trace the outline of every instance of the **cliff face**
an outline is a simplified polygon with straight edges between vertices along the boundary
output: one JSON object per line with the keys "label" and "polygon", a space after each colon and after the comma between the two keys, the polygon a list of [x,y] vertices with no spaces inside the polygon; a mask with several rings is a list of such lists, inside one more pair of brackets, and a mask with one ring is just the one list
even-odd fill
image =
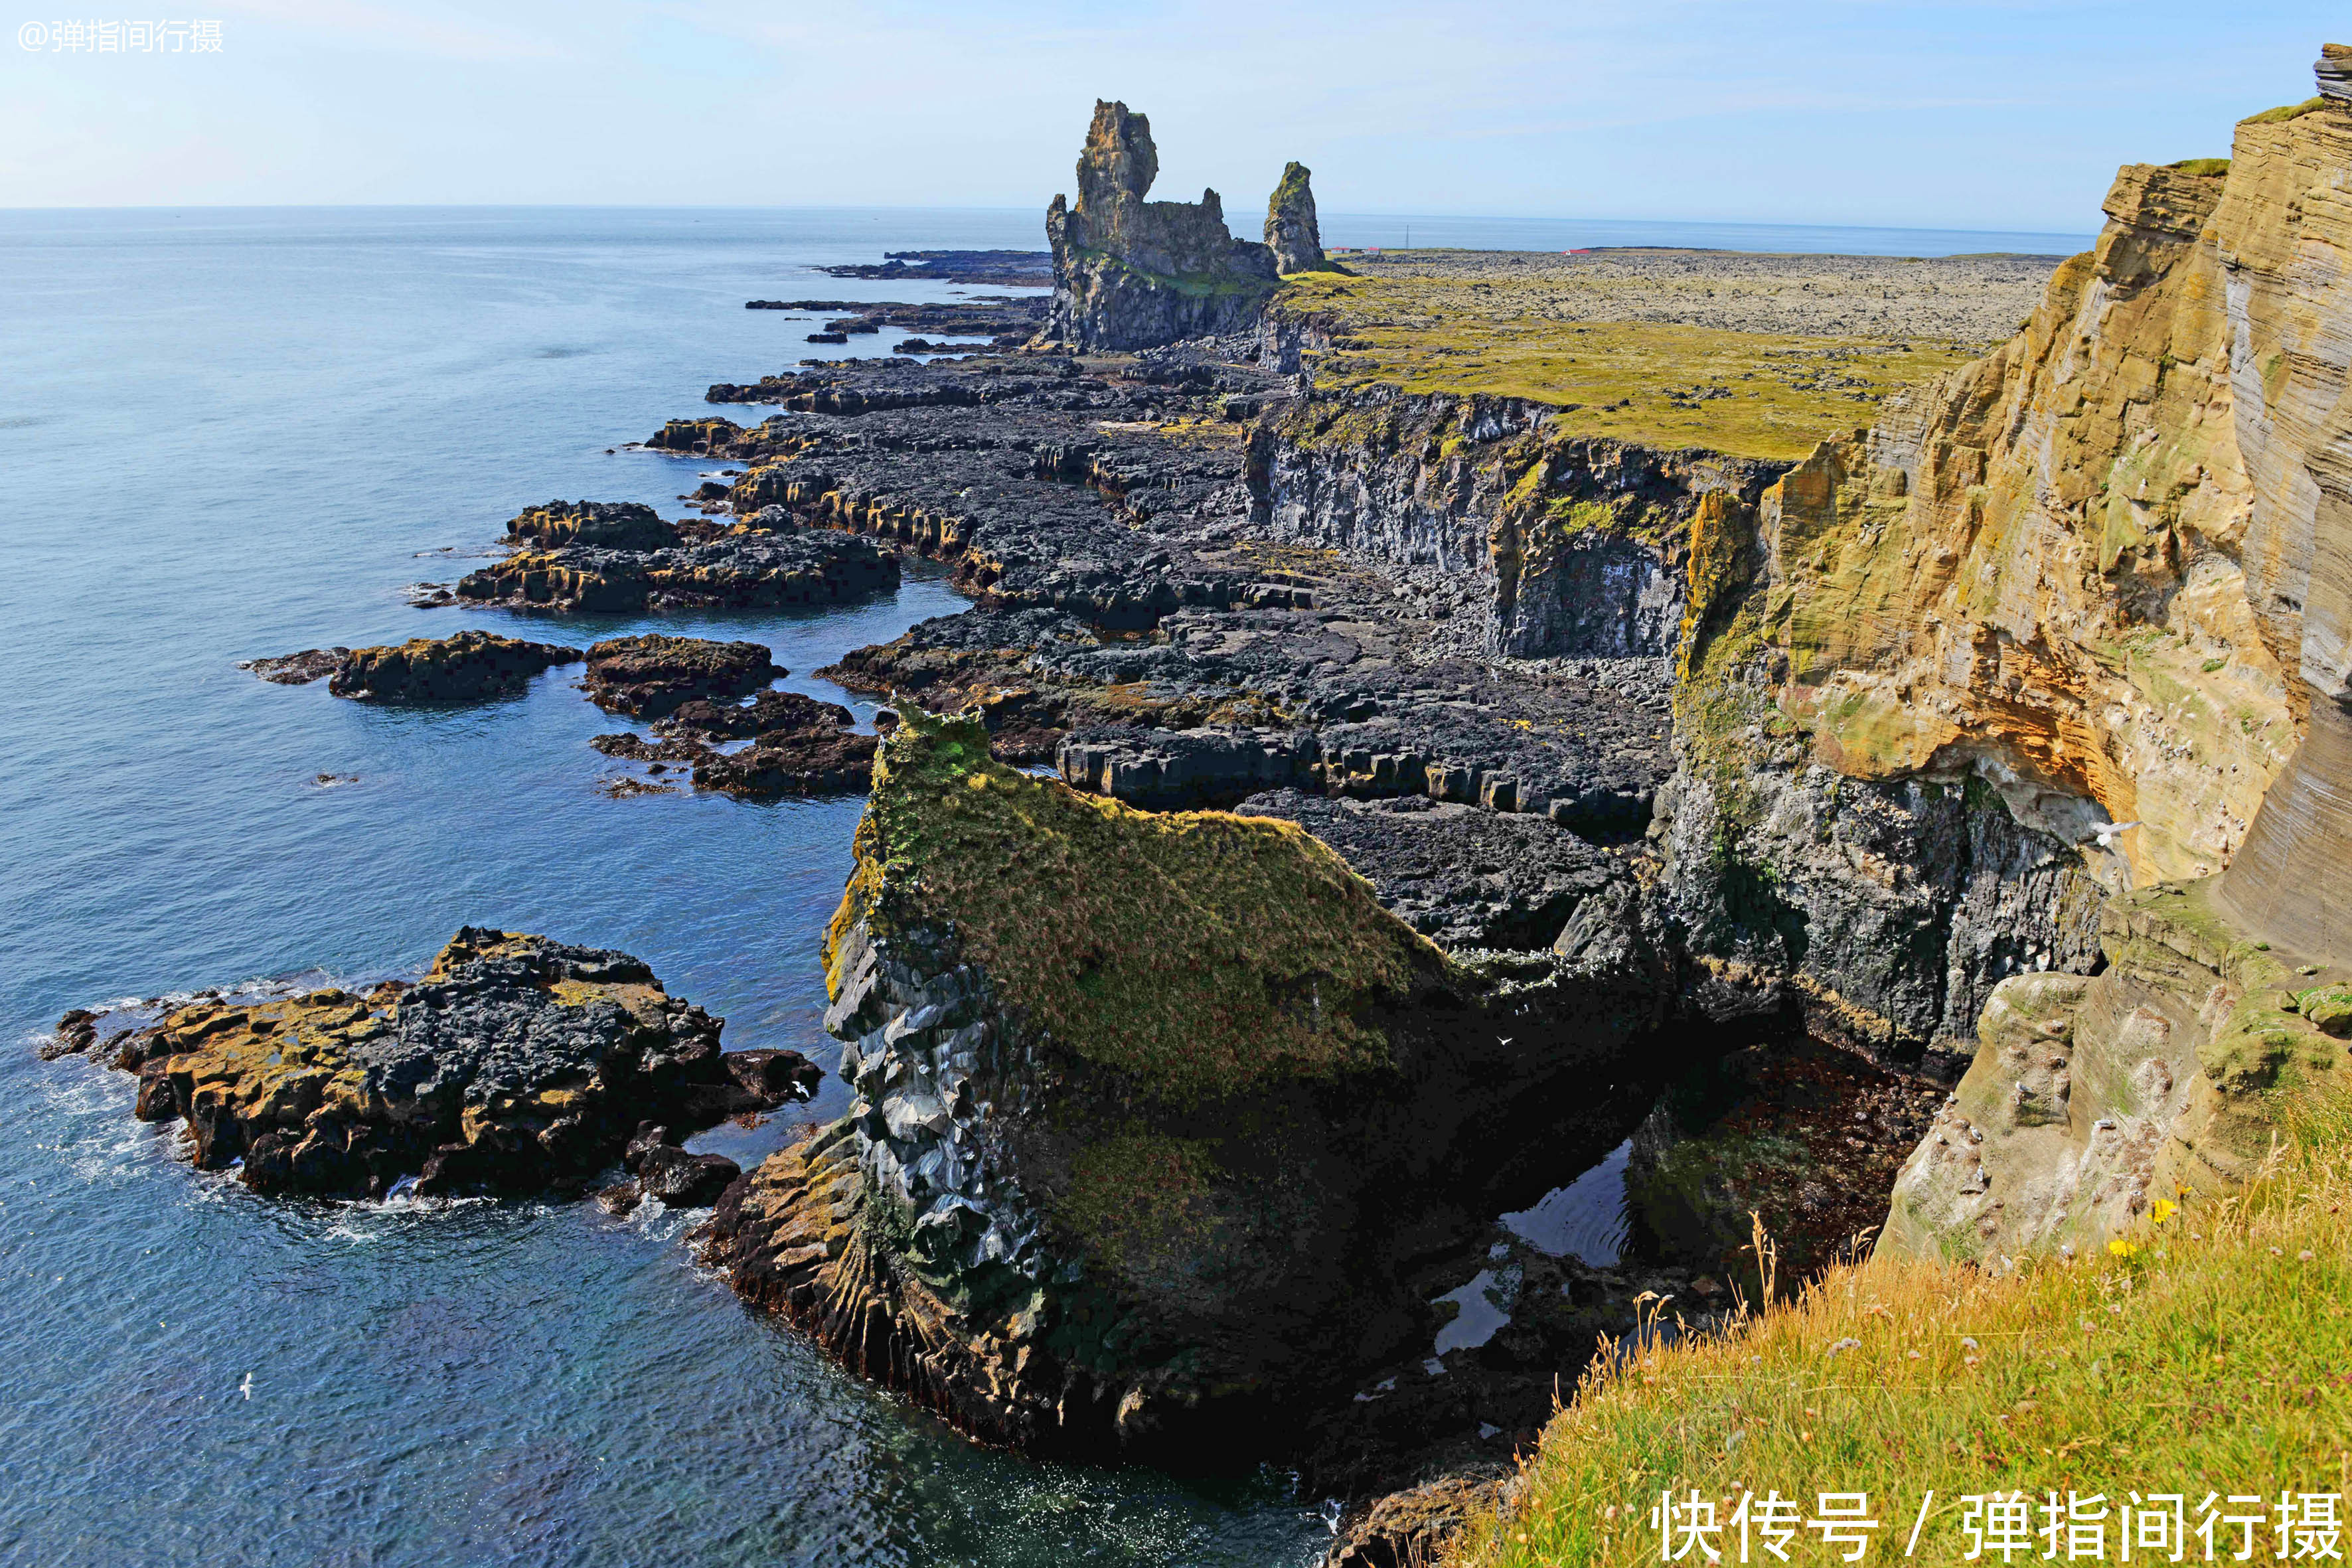
{"label": "cliff face", "polygon": [[1753,502],[1783,464],[1556,435],[1548,405],[1515,399],[1415,394],[1376,384],[1325,391],[1297,401],[1262,427],[1254,462],[1264,477],[1268,531],[1274,536],[1450,576],[1465,609],[1483,616],[1482,639],[1488,651],[1517,658],[1664,658],[1675,645],[1683,612],[1682,556],[1689,521],[1706,492],[1721,489]]}
{"label": "cliff face", "polygon": [[[2344,396],[2352,353],[2352,106],[2328,96],[2240,123],[2231,160],[2121,171],[2096,250],[2064,265],[2017,339],[1916,395],[1903,415],[1822,447],[1763,496],[1751,528],[1731,528],[1713,581],[1694,568],[1669,881],[1702,941],[1776,980],[1834,982],[1843,1002],[1868,1001],[1868,963],[1812,962],[1827,931],[1819,887],[1847,909],[1873,884],[1893,895],[1934,880],[1931,840],[1872,856],[1802,804],[1957,794],[1973,854],[1986,827],[2006,825],[1995,930],[2028,949],[1989,997],[1955,985],[1935,1032],[1976,1039],[1967,1077],[1897,1183],[1887,1245],[1993,1259],[2096,1245],[2164,1204],[2224,1194],[2246,1180],[2299,1089],[2338,1069],[2352,823],[2341,785],[2352,735],[2352,412]],[[1901,1022],[1895,994],[1870,1010]]]}
{"label": "cliff face", "polygon": [[1200,204],[1145,201],[1159,169],[1148,120],[1119,103],[1099,101],[1076,170],[1077,202],[1057,195],[1047,213],[1047,235],[1055,257],[1055,295],[1044,338],[1086,351],[1127,350],[1249,329],[1278,281],[1275,253],[1266,246],[1236,239],[1227,228],[1217,192],[1205,190]]}
{"label": "cliff face", "polygon": [[[1968,1052],[1990,986],[2015,970],[2095,968],[2096,892],[2210,875],[2231,861],[2293,751],[2313,693],[2344,689],[2338,554],[2344,369],[2352,342],[2341,277],[2352,115],[2331,104],[2245,121],[2231,163],[2124,169],[2096,250],[2062,266],[2026,327],[2002,349],[1888,407],[1874,429],[1826,442],[1731,525],[1714,574],[1692,567],[1690,640],[1676,731],[1686,766],[1669,802],[1672,890],[1700,947],[1854,1008],[1862,1033]],[[2336,838],[2333,805],[2311,791],[2291,835],[2302,853]],[[1868,931],[1875,920],[1909,903],[1927,915]]]}
{"label": "cliff face", "polygon": [[2300,753],[2271,792],[2220,892],[2221,907],[2289,942],[2326,952],[2339,948],[2352,909],[2342,878],[2311,875],[2314,865],[2342,866],[2352,852],[2352,818],[2341,787],[2352,743],[2352,399],[2347,399],[2347,365],[2352,365],[2352,50],[2331,44],[2316,67],[2321,97],[2302,110],[2274,111],[2241,124],[2232,172],[2213,220],[2228,265],[2231,391],[2254,495],[2245,549],[2256,616],[2309,707],[2308,734]]}
{"label": "cliff face", "polygon": [[2352,331],[2342,268],[2352,240],[2352,207],[2340,189],[2352,144],[2352,115],[2326,109],[2242,123],[2226,174],[2203,164],[2124,169],[2105,204],[2109,220],[2095,251],[2062,268],[2025,330],[2004,348],[1917,396],[1915,416],[1825,446],[1769,500],[1761,529],[1780,600],[1769,635],[1787,654],[1782,709],[1815,731],[1822,757],[1849,775],[1884,777],[1979,765],[2073,839],[2094,819],[2144,825],[2116,838],[2109,877],[2117,886],[2218,872],[2238,850],[2267,788],[2294,750],[2311,691],[2345,691],[2344,562],[2329,537],[2346,530],[2344,374]]}
{"label": "cliff face", "polygon": [[1214,814],[1149,815],[990,763],[981,724],[911,714],[883,747],[851,885],[828,936],[829,1026],[845,1042],[843,1069],[861,1095],[849,1121],[755,1172],[720,1207],[715,1255],[746,1294],[792,1313],[866,1373],[898,1383],[972,1430],[1043,1452],[1170,1456],[1276,1451],[1315,1400],[1345,1402],[1351,1378],[1435,1335],[1433,1308],[1405,1279],[1414,1260],[1500,1208],[1524,1163],[1600,1156],[1656,1092],[1624,1046],[1656,1020],[1662,987],[1643,970],[1531,954],[1486,970],[1452,961],[1381,908],[1329,849],[1288,823]]}

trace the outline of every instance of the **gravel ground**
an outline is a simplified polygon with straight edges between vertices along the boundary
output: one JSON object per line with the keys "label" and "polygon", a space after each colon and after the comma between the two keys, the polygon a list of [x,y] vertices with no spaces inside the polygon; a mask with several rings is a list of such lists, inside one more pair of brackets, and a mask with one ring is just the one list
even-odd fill
{"label": "gravel ground", "polygon": [[1493,296],[1477,302],[1456,298],[1455,307],[1489,305],[1495,313],[1584,322],[1671,323],[1738,331],[1810,336],[1916,337],[1988,346],[2010,337],[2033,308],[2060,257],[2008,255],[1918,258],[1656,249],[1609,249],[1570,254],[1433,249],[1339,257],[1344,265],[1373,280],[1465,286],[1464,292]]}

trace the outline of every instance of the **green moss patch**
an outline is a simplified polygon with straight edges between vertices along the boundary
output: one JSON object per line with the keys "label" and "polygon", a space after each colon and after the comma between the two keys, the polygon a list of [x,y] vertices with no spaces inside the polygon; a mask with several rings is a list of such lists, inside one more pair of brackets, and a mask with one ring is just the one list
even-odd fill
{"label": "green moss patch", "polygon": [[1251,1090],[1284,1078],[1325,1078],[1392,1059],[1380,1012],[1452,973],[1436,947],[1387,913],[1331,850],[1292,824],[1216,813],[1149,814],[992,763],[979,721],[909,714],[881,751],[854,876],[834,931],[862,915],[882,933],[903,922],[949,925],[967,959],[984,966],[1003,1001],[1060,1048],[1127,1075],[1143,1092],[1178,1105]]}
{"label": "green moss patch", "polygon": [[1088,1243],[1114,1268],[1133,1272],[1173,1257],[1201,1257],[1213,1253],[1222,1229],[1215,1188],[1232,1180],[1219,1166],[1213,1145],[1202,1141],[1169,1137],[1135,1125],[1078,1152],[1068,1187],[1056,1205],[1057,1217]]}
{"label": "green moss patch", "polygon": [[[2327,99],[2316,96],[2296,104],[2277,107],[2246,117],[2238,123],[2243,124],[2265,124],[2289,121],[2326,107]],[[2225,164],[2227,160],[2218,160]]]}
{"label": "green moss patch", "polygon": [[1479,394],[1560,405],[1552,426],[1560,435],[1612,438],[1668,449],[1706,449],[1734,456],[1786,460],[1805,457],[1825,432],[1869,425],[1887,395],[1968,363],[1976,353],[1966,346],[1924,341],[1753,333],[1658,322],[1572,321],[1515,308],[1510,298],[1469,280],[1441,277],[1351,277],[1318,273],[1286,279],[1276,308],[1324,320],[1338,348],[1316,367],[1318,384],[1381,383],[1415,393]]}

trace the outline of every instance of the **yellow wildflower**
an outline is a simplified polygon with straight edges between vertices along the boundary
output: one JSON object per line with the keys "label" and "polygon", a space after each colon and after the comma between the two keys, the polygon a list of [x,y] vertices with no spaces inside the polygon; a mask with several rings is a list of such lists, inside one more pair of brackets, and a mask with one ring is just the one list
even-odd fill
{"label": "yellow wildflower", "polygon": [[2161,1225],[2170,1218],[2178,1211],[2178,1205],[2170,1200],[2159,1198],[2154,1201],[2151,1211],[2153,1224]]}
{"label": "yellow wildflower", "polygon": [[2136,1254],[2139,1249],[2135,1244],[2118,1237],[2108,1243],[2107,1250],[2114,1256],[2119,1258],[2126,1258]]}

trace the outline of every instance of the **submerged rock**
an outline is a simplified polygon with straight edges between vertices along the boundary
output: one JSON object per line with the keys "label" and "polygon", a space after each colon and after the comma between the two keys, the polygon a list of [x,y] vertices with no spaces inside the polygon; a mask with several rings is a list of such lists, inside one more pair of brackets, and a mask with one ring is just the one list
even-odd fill
{"label": "submerged rock", "polygon": [[[672,1208],[709,1206],[742,1173],[734,1161],[717,1154],[694,1155],[672,1142],[667,1128],[649,1122],[641,1125],[624,1151],[622,1162],[633,1179],[598,1193],[598,1203],[617,1215],[633,1212],[646,1198],[655,1198]],[[810,1066],[805,1089],[813,1091],[819,1073]],[[779,1090],[793,1087],[788,1079],[778,1083]]]}
{"label": "submerged rock", "polygon": [[1661,994],[1646,975],[1588,977],[1549,952],[1470,965],[1449,958],[1382,909],[1329,850],[1289,823],[1212,814],[1147,814],[991,763],[982,725],[908,713],[882,747],[852,880],[827,936],[828,1027],[845,1043],[842,1071],[861,1094],[850,1118],[758,1168],[719,1204],[709,1250],[745,1296],[787,1312],[866,1374],[905,1387],[971,1430],[1040,1452],[1234,1460],[1285,1449],[1318,1403],[1350,1399],[1355,1377],[1435,1331],[1411,1266],[1530,1173],[1604,1152],[1640,1117],[1669,1051],[1627,1049],[1660,1016]]}
{"label": "submerged rock", "polygon": [[764,645],[749,641],[727,642],[648,634],[601,640],[587,650],[586,689],[592,700],[607,710],[644,718],[663,718],[690,702],[743,697],[788,674]]}
{"label": "submerged rock", "polygon": [[352,651],[349,648],[338,647],[331,648],[312,648],[288,655],[239,661],[236,668],[248,671],[266,680],[279,684],[304,684],[332,676]]}
{"label": "submerged rock", "polygon": [[519,692],[532,678],[551,666],[577,662],[583,655],[575,647],[516,639],[479,631],[466,631],[440,639],[415,638],[400,645],[362,647],[350,652],[331,678],[329,689],[335,695],[358,700],[409,704],[455,703]]}
{"label": "submerged rock", "polygon": [[380,1197],[411,1175],[420,1194],[576,1188],[611,1163],[646,1119],[689,1130],[791,1101],[813,1088],[816,1070],[793,1052],[720,1053],[721,1021],[667,994],[643,961],[614,951],[571,946],[534,935],[462,928],[415,984],[387,981],[361,994],[335,988],[247,1002],[209,994],[98,1045],[92,1013],[68,1014],[57,1037],[63,1048],[98,1055],[139,1078],[138,1117],[148,1121],[184,1121],[198,1168],[234,1171],[256,1191]]}

